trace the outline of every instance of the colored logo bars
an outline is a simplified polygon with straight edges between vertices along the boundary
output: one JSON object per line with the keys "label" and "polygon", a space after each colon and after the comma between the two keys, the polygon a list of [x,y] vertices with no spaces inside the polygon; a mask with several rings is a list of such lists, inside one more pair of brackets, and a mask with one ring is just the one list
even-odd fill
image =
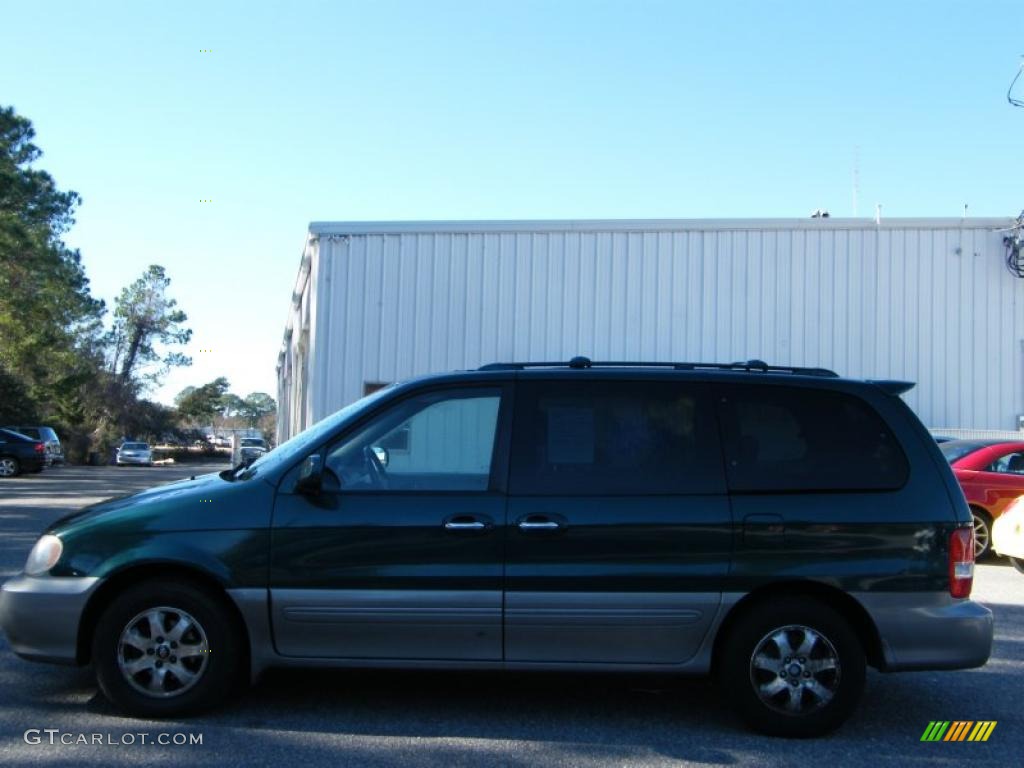
{"label": "colored logo bars", "polygon": [[995,728],[997,721],[930,721],[920,740],[925,741],[987,741]]}

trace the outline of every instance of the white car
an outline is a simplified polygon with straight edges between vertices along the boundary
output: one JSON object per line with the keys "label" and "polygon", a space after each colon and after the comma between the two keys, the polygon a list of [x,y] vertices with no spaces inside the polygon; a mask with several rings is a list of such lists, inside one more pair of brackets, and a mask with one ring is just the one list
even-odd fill
{"label": "white car", "polygon": [[1008,557],[1013,565],[1019,572],[1024,573],[1024,495],[1014,500],[1010,505],[994,522],[992,528],[992,547],[994,551],[1003,556]]}
{"label": "white car", "polygon": [[115,461],[116,465],[136,465],[153,466],[153,457],[151,448],[147,443],[139,442],[125,442],[118,448]]}

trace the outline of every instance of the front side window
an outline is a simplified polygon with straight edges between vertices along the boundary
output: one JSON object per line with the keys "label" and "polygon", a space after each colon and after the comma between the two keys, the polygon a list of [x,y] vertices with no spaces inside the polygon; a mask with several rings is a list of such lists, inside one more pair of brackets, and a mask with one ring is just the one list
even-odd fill
{"label": "front side window", "polygon": [[666,381],[549,381],[519,382],[517,390],[510,491],[518,495],[570,495],[575,496],[697,494],[725,492],[712,406],[697,388]]}
{"label": "front side window", "polygon": [[908,464],[905,455],[882,418],[863,400],[842,392],[782,386],[735,386],[721,387],[720,410],[727,471],[730,490],[742,492],[789,492],[863,490],[892,490],[902,487],[908,477]]}
{"label": "front side window", "polygon": [[986,469],[991,472],[1010,474],[1024,474],[1024,452],[1015,451],[999,457],[996,461]]}
{"label": "front side window", "polygon": [[486,491],[489,486],[501,396],[500,389],[490,387],[477,389],[444,390],[420,394],[404,399],[373,419],[355,434],[329,446],[325,463],[329,479],[338,481],[342,492],[435,491]]}

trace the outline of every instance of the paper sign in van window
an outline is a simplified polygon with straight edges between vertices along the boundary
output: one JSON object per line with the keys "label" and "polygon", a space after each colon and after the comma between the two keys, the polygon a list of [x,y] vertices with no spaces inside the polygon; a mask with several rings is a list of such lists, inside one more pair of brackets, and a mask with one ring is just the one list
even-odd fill
{"label": "paper sign in van window", "polygon": [[547,410],[547,460],[549,464],[592,464],[594,460],[594,446],[595,440],[594,413],[592,408],[573,406],[550,406]]}

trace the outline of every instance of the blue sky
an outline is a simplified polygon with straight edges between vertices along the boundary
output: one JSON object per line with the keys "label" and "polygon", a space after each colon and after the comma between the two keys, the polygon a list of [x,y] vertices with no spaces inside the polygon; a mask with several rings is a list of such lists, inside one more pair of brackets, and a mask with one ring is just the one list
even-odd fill
{"label": "blue sky", "polygon": [[154,395],[167,402],[183,387],[227,375],[235,392],[275,391],[274,368],[307,223],[312,220],[531,218],[802,217],[823,206],[835,216],[852,216],[854,155],[859,146],[859,214],[891,216],[959,216],[967,202],[970,215],[1016,215],[1024,206],[1019,164],[1024,134],[1024,110],[1009,107],[1004,94],[1024,55],[1024,5],[1018,2],[528,2],[470,2],[92,3],[4,1],[0,9],[0,101],[34,121],[43,167],[85,199],[68,242],[80,249],[96,294],[109,301],[150,263],[163,263],[194,331],[191,368],[174,372]]}

